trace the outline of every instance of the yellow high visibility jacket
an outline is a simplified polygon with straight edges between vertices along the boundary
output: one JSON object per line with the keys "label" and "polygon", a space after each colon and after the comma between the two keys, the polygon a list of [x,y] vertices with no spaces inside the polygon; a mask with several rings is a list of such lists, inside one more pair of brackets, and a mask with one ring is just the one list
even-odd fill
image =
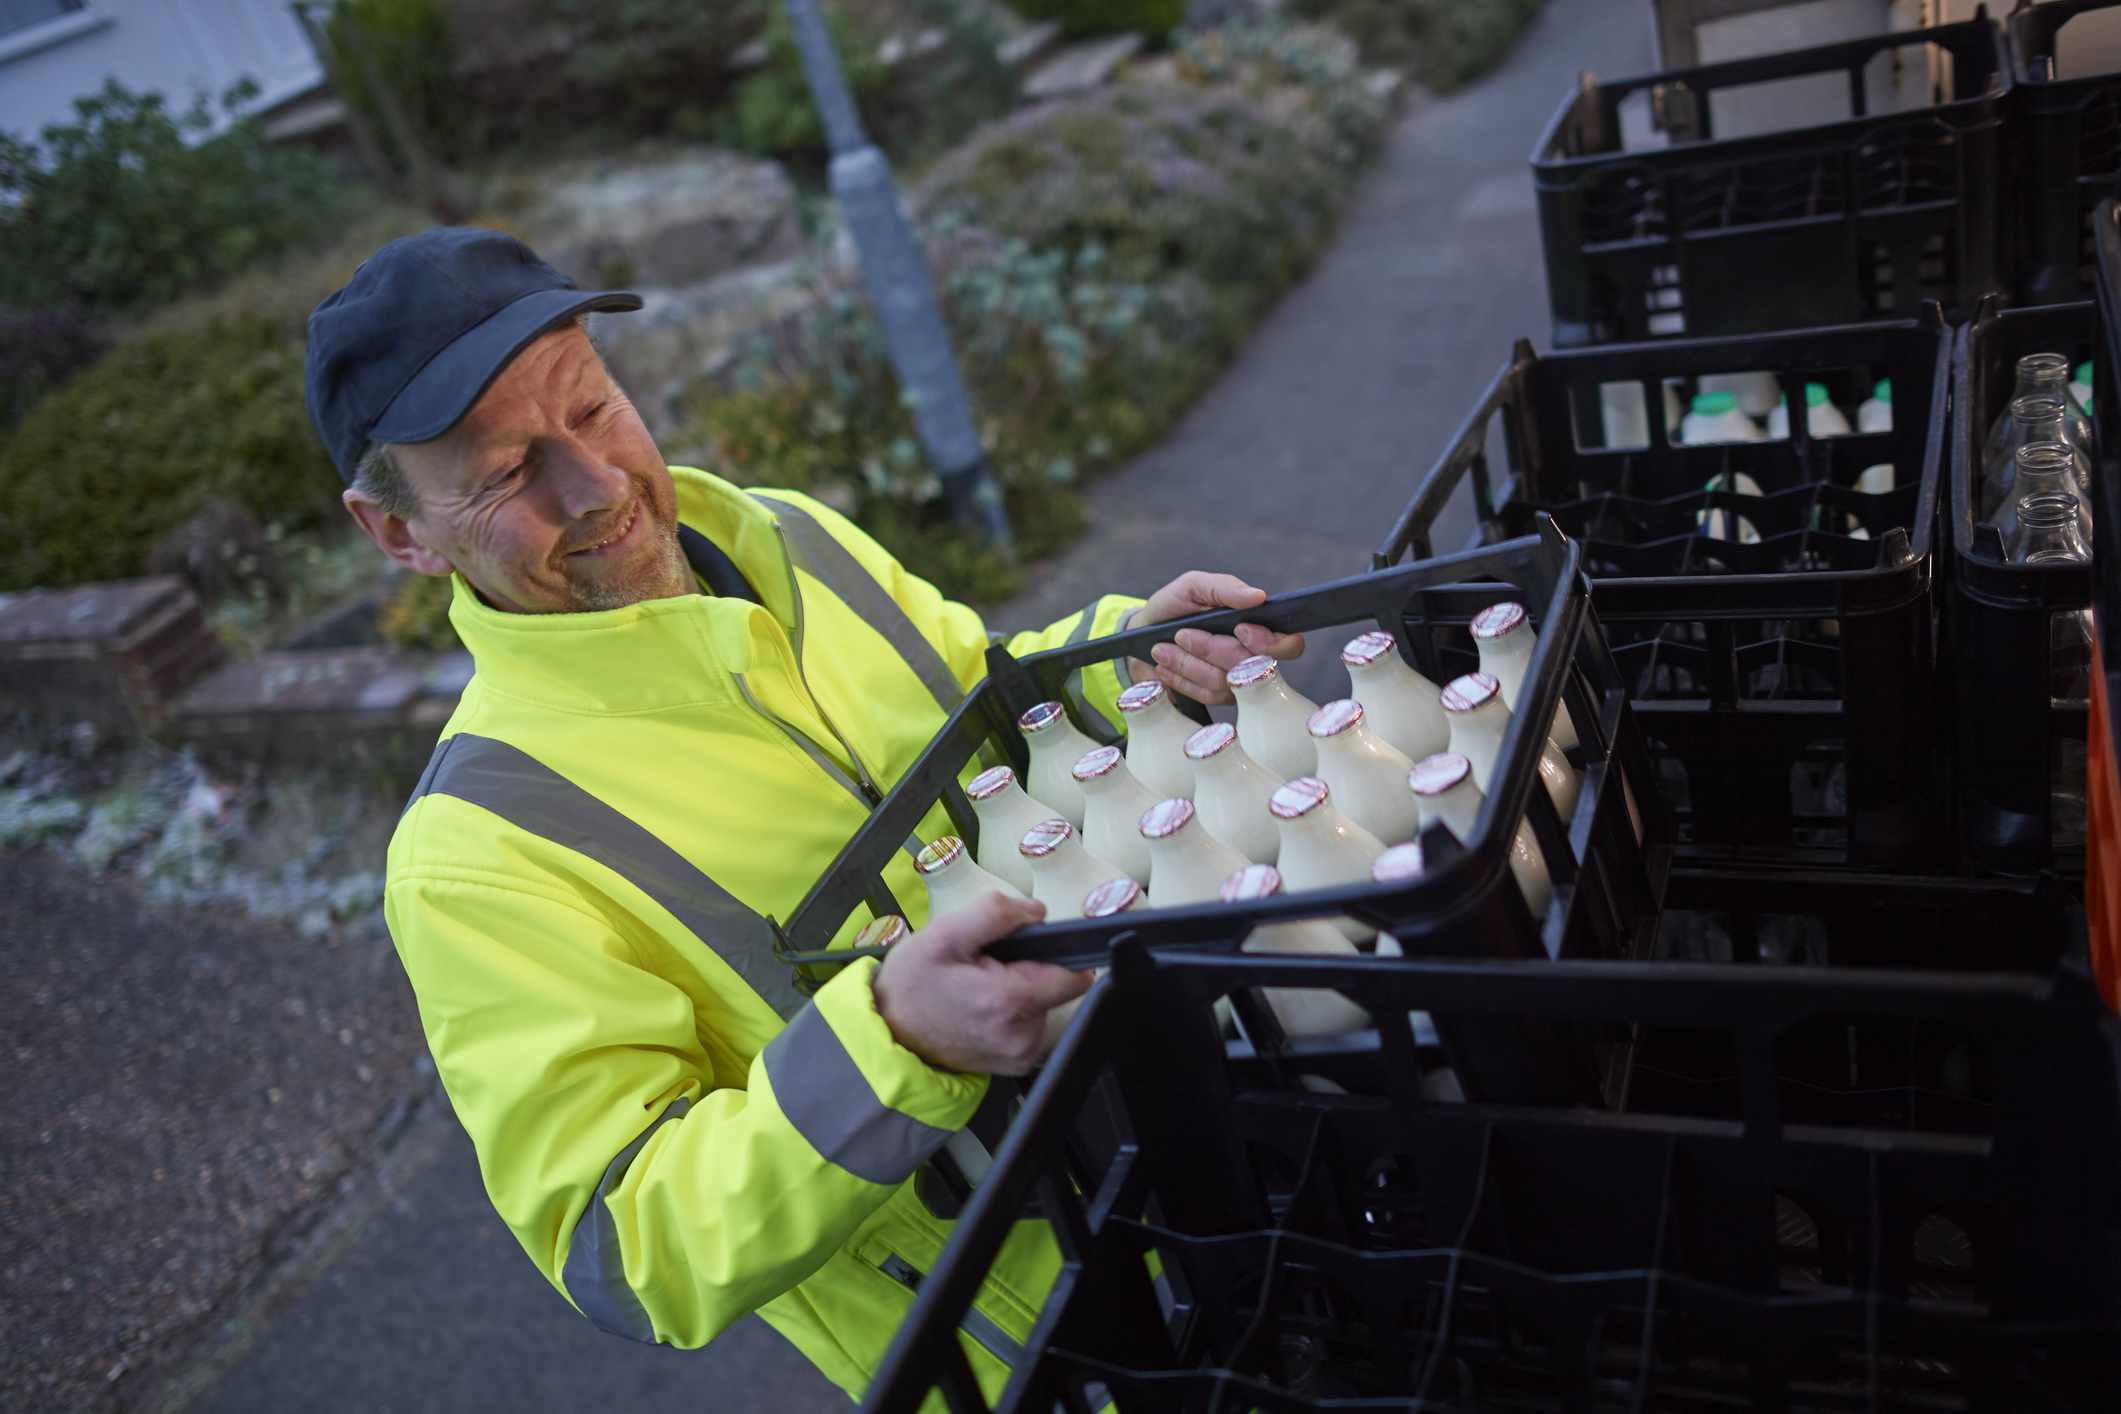
{"label": "yellow high visibility jacket", "polygon": [[[705,472],[673,467],[680,521],[727,553],[764,604],[704,593],[601,612],[543,615],[496,612],[457,579],[451,618],[477,668],[390,843],[385,910],[442,1081],[476,1148],[489,1196],[540,1271],[590,1320],[633,1338],[695,1348],[755,1310],[851,1395],[864,1389],[948,1234],[913,1193],[912,1174],[976,1109],[986,1079],[934,1069],[896,1042],[873,1004],[874,960],[848,965],[806,999],[773,956],[765,916],[785,917],[944,721],[945,707],[982,676],[989,636],[974,611],[946,600],[835,511],[795,493],[748,494]],[[1020,1224],[966,1328],[967,1353],[994,1395],[1058,1267],[1043,1224]],[[1019,654],[1116,631],[1136,600],[1106,595],[1053,627],[1008,641]],[[1118,731],[1119,665],[1103,662],[1070,689]],[[920,926],[926,897],[905,854],[885,877]],[[920,834],[950,832],[939,808]]]}

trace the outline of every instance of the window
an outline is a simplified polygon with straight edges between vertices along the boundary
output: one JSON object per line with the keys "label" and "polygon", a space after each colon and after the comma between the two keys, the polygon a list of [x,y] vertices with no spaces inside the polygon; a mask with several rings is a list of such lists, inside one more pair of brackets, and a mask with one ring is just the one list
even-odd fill
{"label": "window", "polygon": [[0,36],[5,36],[34,27],[84,9],[86,0],[0,0]]}

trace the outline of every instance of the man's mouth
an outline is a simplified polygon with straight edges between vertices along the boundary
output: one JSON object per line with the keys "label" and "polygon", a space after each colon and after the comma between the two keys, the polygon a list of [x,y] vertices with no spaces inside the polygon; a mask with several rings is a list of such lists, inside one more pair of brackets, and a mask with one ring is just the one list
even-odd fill
{"label": "man's mouth", "polygon": [[641,504],[637,498],[622,524],[607,537],[595,543],[570,552],[570,556],[601,556],[622,545],[629,540],[640,518]]}

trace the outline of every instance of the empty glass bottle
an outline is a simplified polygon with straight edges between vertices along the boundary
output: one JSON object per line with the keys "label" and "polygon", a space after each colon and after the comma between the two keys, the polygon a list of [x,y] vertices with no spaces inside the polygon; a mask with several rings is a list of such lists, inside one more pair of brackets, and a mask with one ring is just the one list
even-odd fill
{"label": "empty glass bottle", "polygon": [[2015,468],[2009,497],[1994,519],[2007,553],[2019,538],[2021,508],[2032,502],[2058,497],[2064,499],[2073,513],[2085,544],[2089,544],[2092,530],[2088,502],[2078,495],[2074,474],[2077,461],[2071,449],[2058,442],[2045,442],[2019,447],[2015,454]]}
{"label": "empty glass bottle", "polygon": [[2091,554],[2083,523],[2084,518],[2078,498],[2070,493],[2028,495],[2015,504],[2016,528],[2007,544],[2009,562],[2016,564],[2090,563]]}
{"label": "empty glass bottle", "polygon": [[2033,396],[2054,397],[2065,404],[2066,439],[2090,456],[2093,446],[2092,425],[2070,390],[2071,369],[2066,358],[2058,352],[2027,354],[2017,362],[2013,389],[2003,411],[1992,422],[1986,444],[1989,453],[1999,454],[2008,434],[2005,430],[2011,416],[2010,404],[2021,398]]}
{"label": "empty glass bottle", "polygon": [[2068,488],[2075,494],[2088,495],[2090,464],[2089,437],[2072,435],[2067,413],[2069,401],[2065,391],[2030,395],[2014,399],[1992,429],[1984,452],[1981,518],[1990,521],[2012,498],[2016,452],[2024,446],[2057,442],[2069,447],[2074,461],[2073,479],[2077,483]]}

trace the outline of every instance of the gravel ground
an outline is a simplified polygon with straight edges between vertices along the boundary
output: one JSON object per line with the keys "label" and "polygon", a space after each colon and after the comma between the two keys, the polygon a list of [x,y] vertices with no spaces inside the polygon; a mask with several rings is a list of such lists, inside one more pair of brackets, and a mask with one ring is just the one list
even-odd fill
{"label": "gravel ground", "polygon": [[311,938],[225,910],[152,905],[129,877],[91,874],[57,851],[0,852],[0,937],[7,945],[0,1018],[11,1076],[0,1109],[0,1408],[53,1411],[125,1406],[163,1358],[182,1354],[188,1336],[315,1216],[403,1091],[423,1046],[410,993],[379,927],[358,925]]}

